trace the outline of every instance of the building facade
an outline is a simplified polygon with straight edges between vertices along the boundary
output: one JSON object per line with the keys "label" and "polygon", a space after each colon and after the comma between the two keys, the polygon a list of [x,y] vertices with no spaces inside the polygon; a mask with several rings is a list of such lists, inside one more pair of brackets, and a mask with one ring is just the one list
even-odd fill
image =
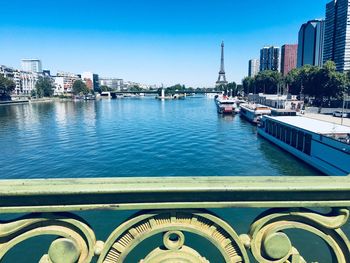
{"label": "building facade", "polygon": [[331,60],[335,62],[338,71],[346,71],[350,70],[350,6],[350,2],[347,0],[333,0],[326,5],[325,37],[324,42],[324,54],[323,61]]}
{"label": "building facade", "polygon": [[38,73],[42,73],[43,72],[42,68],[42,64],[41,60],[37,59],[22,59],[21,62],[22,70],[26,72]]}
{"label": "building facade", "polygon": [[73,85],[75,81],[80,79],[80,77],[76,74],[64,72],[58,72],[56,76],[54,78],[53,76],[55,87],[54,95],[60,95],[70,93],[72,92]]}
{"label": "building facade", "polygon": [[276,71],[280,71],[280,47],[268,46],[263,48],[260,51],[260,71],[271,70]]}
{"label": "building facade", "polygon": [[259,73],[260,67],[260,63],[259,59],[251,59],[250,61],[249,59],[248,68],[248,75],[249,77],[253,77],[257,75]]}
{"label": "building facade", "polygon": [[99,80],[100,86],[107,86],[112,89],[117,91],[121,91],[123,87],[123,79],[111,78],[100,78]]}
{"label": "building facade", "polygon": [[35,86],[38,79],[40,75],[36,73],[32,72],[28,72],[22,71],[5,66],[1,65],[3,66],[0,66],[0,74],[4,75],[4,77],[5,77],[12,80],[15,84],[15,89],[12,94],[19,95],[30,95],[32,90],[35,90]]}
{"label": "building facade", "polygon": [[324,20],[318,19],[314,19],[316,20],[311,20],[307,22],[302,25],[299,31],[298,40],[297,65],[298,68],[305,65],[322,66],[323,64],[324,37],[325,35],[325,24]]}
{"label": "building facade", "polygon": [[90,89],[96,92],[100,91],[99,90],[99,78],[98,74],[95,74],[91,72],[85,72],[81,74],[81,78],[87,86]]}
{"label": "building facade", "polygon": [[297,64],[297,55],[298,45],[296,44],[285,44],[287,45],[283,45],[281,49],[281,72],[284,76],[288,74],[292,69],[296,68]]}

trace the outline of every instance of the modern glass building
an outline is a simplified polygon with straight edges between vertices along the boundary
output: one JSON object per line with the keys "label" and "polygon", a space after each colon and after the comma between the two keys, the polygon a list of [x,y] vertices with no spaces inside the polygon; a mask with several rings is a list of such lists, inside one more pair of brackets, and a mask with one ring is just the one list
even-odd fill
{"label": "modern glass building", "polygon": [[270,46],[266,46],[260,50],[260,71],[268,70],[279,71],[280,71],[280,48],[278,47]]}
{"label": "modern glass building", "polygon": [[297,67],[301,67],[305,65],[323,66],[323,55],[324,43],[325,25],[324,20],[318,19],[314,19],[316,20],[311,20],[307,22],[302,25],[299,31],[298,42],[297,63]]}
{"label": "modern glass building", "polygon": [[346,71],[350,70],[350,14],[349,10],[350,2],[347,0],[333,0],[326,5],[325,37],[324,44],[324,54],[323,61],[331,60],[335,62],[338,71]]}
{"label": "modern glass building", "polygon": [[285,44],[287,45],[283,45],[281,51],[281,72],[284,76],[288,74],[292,69],[296,68],[297,62],[297,53],[298,45],[296,44]]}

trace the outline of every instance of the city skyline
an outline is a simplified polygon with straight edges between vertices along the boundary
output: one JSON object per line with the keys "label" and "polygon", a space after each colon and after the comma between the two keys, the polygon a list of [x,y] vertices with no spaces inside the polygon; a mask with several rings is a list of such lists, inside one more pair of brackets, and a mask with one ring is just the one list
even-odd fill
{"label": "city skyline", "polygon": [[[61,16],[68,11],[62,7],[69,5],[67,1],[63,1],[62,6],[53,8],[53,3],[47,3],[37,10],[28,3],[21,3],[21,9],[14,12],[15,4],[4,3],[0,16],[0,30],[3,40],[0,44],[0,63],[20,69],[20,60],[24,58],[38,58],[42,60],[43,69],[49,69],[53,72],[64,71],[77,73],[88,71],[96,72],[101,76],[117,77],[142,83],[170,85],[180,83],[195,87],[213,87],[217,78],[217,70],[220,65],[220,41],[225,40],[225,63],[227,79],[239,83],[247,75],[246,64],[248,60],[259,55],[259,50],[266,45],[280,46],[290,43],[297,43],[299,29],[301,24],[308,20],[325,17],[325,6],[329,1],[322,0],[306,3],[300,0],[281,4],[276,1],[265,2],[253,1],[246,3],[233,3],[229,1],[209,2],[211,1],[168,2],[152,1],[148,4],[134,0],[124,3],[113,4],[111,1],[95,2],[85,6],[83,1],[77,1],[70,9],[71,16]],[[287,10],[294,15],[286,18],[282,10]],[[262,14],[269,10],[272,14],[271,18]],[[270,10],[273,5],[279,6],[274,11]],[[120,12],[111,12],[116,6]],[[239,10],[248,10],[240,13]]]}

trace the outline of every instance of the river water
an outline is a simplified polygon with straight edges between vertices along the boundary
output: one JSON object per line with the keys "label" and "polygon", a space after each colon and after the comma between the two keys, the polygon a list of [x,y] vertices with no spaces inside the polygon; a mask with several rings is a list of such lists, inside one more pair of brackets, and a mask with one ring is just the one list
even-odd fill
{"label": "river water", "polygon": [[[221,116],[217,114],[214,101],[203,97],[190,97],[185,100],[167,101],[159,101],[151,98],[91,101],[85,102],[59,102],[6,106],[0,106],[0,162],[2,179],[37,178],[61,178],[137,176],[246,176],[251,175],[288,176],[292,175],[303,176],[320,174],[316,170],[258,136],[254,126],[237,116]],[[99,240],[105,240],[114,229],[136,211],[94,211],[77,213],[92,226]],[[46,253],[53,237],[39,237],[22,243],[8,253],[1,263],[26,262],[37,262]],[[213,211],[231,224],[238,233],[247,233],[250,225],[263,209],[220,209]],[[316,246],[320,252],[327,250],[319,239],[314,240],[311,247],[310,235],[300,237],[297,231],[296,238],[303,255],[311,262],[321,258],[313,252]],[[194,239],[195,248],[213,262],[223,262],[209,245]],[[145,256],[161,242],[161,237],[157,237],[143,247]],[[138,262],[138,255],[131,256],[126,263]],[[6,220],[18,215],[0,215],[0,220]],[[321,253],[322,262],[330,262],[330,257]]]}
{"label": "river water", "polygon": [[217,114],[213,100],[202,97],[190,97],[185,100],[159,101],[151,98],[91,101],[85,102],[61,102],[6,106],[0,106],[0,150],[1,178],[58,178],[138,176],[210,176],[261,175],[284,176],[295,175],[302,176],[320,174],[317,171],[261,138],[257,136],[256,128],[238,116],[221,116]]}

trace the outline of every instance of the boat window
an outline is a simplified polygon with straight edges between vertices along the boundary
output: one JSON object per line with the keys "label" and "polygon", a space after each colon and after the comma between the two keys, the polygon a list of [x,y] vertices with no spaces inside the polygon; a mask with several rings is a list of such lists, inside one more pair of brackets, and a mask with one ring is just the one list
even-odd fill
{"label": "boat window", "polygon": [[311,147],[312,135],[308,134],[305,134],[304,150],[304,153],[310,155],[311,155]]}
{"label": "boat window", "polygon": [[286,141],[285,142],[290,145],[291,143],[291,129],[287,127],[286,130]]}
{"label": "boat window", "polygon": [[272,135],[273,127],[273,123],[274,122],[270,121],[270,125],[268,126],[270,126],[269,130],[269,134]]}
{"label": "boat window", "polygon": [[280,124],[276,124],[276,131],[277,129],[276,134],[276,138],[278,138],[279,140],[280,136]]}
{"label": "boat window", "polygon": [[287,127],[283,126],[281,128],[281,138],[280,139],[284,142],[286,142],[286,128]]}
{"label": "boat window", "polygon": [[304,132],[298,131],[298,138],[297,149],[301,151],[303,151],[304,141]]}
{"label": "boat window", "polygon": [[282,138],[284,130],[284,126],[282,125],[280,125],[280,134],[279,139],[282,140]]}
{"label": "boat window", "polygon": [[294,129],[292,129],[292,135],[291,146],[296,148],[297,144],[296,146],[297,142],[297,131]]}
{"label": "boat window", "polygon": [[273,123],[273,134],[271,134],[275,137],[276,137],[277,131],[277,124],[275,123]]}

